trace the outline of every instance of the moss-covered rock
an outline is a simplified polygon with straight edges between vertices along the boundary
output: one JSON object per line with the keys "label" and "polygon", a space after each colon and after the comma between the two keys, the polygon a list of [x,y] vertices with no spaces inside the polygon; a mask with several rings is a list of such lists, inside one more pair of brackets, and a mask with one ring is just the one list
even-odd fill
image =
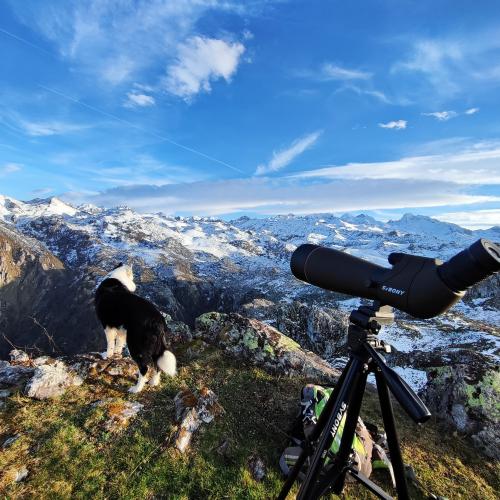
{"label": "moss-covered rock", "polygon": [[475,445],[488,456],[500,460],[500,372],[498,366],[488,365],[479,367],[469,364],[459,364],[452,366],[444,366],[435,368],[429,372],[429,381],[424,392],[424,397],[430,408],[436,415],[450,424],[459,431],[470,435]]}
{"label": "moss-covered rock", "polygon": [[197,318],[195,336],[220,347],[227,353],[236,358],[244,359],[250,363],[261,366],[272,373],[282,373],[287,375],[298,374],[330,380],[334,380],[338,375],[337,370],[332,369],[330,365],[314,354],[301,348],[299,344],[272,327],[255,319],[247,318],[235,313],[227,314],[214,312],[204,314]]}

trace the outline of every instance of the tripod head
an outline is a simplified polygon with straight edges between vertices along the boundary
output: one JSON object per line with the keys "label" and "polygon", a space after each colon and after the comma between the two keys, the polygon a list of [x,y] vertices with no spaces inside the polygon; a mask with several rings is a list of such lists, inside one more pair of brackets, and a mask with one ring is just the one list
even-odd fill
{"label": "tripod head", "polygon": [[378,334],[383,325],[391,324],[394,320],[393,308],[389,306],[382,306],[379,301],[375,301],[369,306],[361,306],[351,312],[347,344],[352,356],[364,356],[368,353],[374,371],[379,371],[390,390],[408,415],[417,423],[423,423],[429,419],[431,415],[428,409],[405,381],[392,369],[388,366],[380,352],[391,353],[391,346],[378,338]]}

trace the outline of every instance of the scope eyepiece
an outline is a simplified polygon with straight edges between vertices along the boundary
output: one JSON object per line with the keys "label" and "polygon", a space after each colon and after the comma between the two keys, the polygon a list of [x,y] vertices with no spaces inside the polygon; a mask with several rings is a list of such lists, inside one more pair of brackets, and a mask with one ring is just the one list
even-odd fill
{"label": "scope eyepiece", "polygon": [[438,268],[438,272],[441,278],[450,289],[457,291],[463,291],[494,273],[500,271],[500,247],[494,243],[484,239],[479,239],[469,247],[459,253],[443,264]]}

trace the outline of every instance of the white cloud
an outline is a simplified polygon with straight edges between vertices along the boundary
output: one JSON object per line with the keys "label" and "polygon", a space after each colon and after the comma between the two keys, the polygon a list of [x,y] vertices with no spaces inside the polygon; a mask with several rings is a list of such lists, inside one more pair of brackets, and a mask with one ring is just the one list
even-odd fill
{"label": "white cloud", "polygon": [[454,183],[458,185],[500,185],[500,146],[494,144],[490,148],[488,144],[471,147],[463,151],[439,155],[418,156],[405,158],[395,161],[372,163],[352,163],[341,166],[333,166],[302,172],[294,175],[303,178],[346,179],[356,180],[371,179],[381,180],[385,179],[414,180],[425,179],[431,181],[445,181]]}
{"label": "white cloud", "polygon": [[101,73],[102,78],[108,83],[113,85],[117,85],[124,81],[128,80],[137,68],[137,64],[133,60],[126,56],[122,56],[108,61],[103,65]]}
{"label": "white cloud", "polygon": [[320,75],[320,79],[325,80],[368,80],[372,78],[372,73],[364,71],[345,68],[331,63],[325,63],[321,69]]}
{"label": "white cloud", "polygon": [[38,188],[31,191],[31,194],[35,196],[45,196],[55,191],[54,190],[54,189],[50,187],[47,187],[43,188]]}
{"label": "white cloud", "polygon": [[479,112],[479,108],[475,107],[473,108],[467,109],[465,112],[466,115],[470,115],[475,114],[478,112]]}
{"label": "white cloud", "polygon": [[383,209],[431,207],[471,204],[492,201],[493,197],[466,194],[453,183],[422,180],[385,180],[369,179],[362,182],[354,180],[339,180],[303,183],[300,179],[286,178],[253,177],[248,179],[238,179],[219,181],[210,181],[159,186],[141,185],[127,186],[110,189],[95,196],[68,195],[68,200],[77,202],[86,201],[100,205],[109,206],[126,205],[139,211],[154,212],[161,211],[169,214],[184,213],[199,215],[218,215],[246,211],[263,214],[279,214],[292,213],[301,214],[327,212],[361,211]]}
{"label": "white cloud", "polygon": [[223,40],[194,36],[179,46],[176,62],[168,67],[165,82],[165,86],[168,92],[188,100],[200,92],[211,92],[211,82],[222,78],[228,83],[236,71],[245,48],[240,42],[228,42]]}
{"label": "white cloud", "polygon": [[[339,92],[350,91],[354,92],[359,95],[367,95],[376,99],[383,103],[388,104],[394,103],[384,92],[370,88],[362,88],[358,86],[347,83],[338,88],[335,92],[337,93]],[[408,104],[408,101],[398,101],[397,104],[404,105]]]}
{"label": "white cloud", "polygon": [[282,169],[292,162],[295,158],[314,145],[317,141],[322,133],[322,131],[316,131],[300,138],[296,140],[287,148],[277,152],[273,152],[273,156],[268,164],[263,164],[258,166],[255,173],[257,175],[261,175],[277,171]]}
{"label": "white cloud", "polygon": [[435,218],[442,221],[454,223],[470,229],[482,229],[489,228],[493,226],[500,226],[500,209],[484,209],[478,210],[452,212],[448,212],[432,216]]}
{"label": "white cloud", "polygon": [[62,135],[79,131],[87,128],[89,126],[57,121],[41,122],[35,122],[22,120],[18,123],[28,135],[36,137],[39,136],[45,136]]}
{"label": "white cloud", "polygon": [[90,0],[83,2],[76,0],[38,2],[37,0],[25,0],[21,3],[13,0],[11,5],[18,18],[31,29],[35,29],[57,46],[61,56],[73,63],[73,69],[98,77],[107,83],[117,85],[131,80],[151,68],[157,71],[156,79],[160,77],[166,62],[176,54],[178,46],[193,35],[200,19],[210,11],[232,12],[237,15],[256,14],[260,8],[265,8],[265,0],[244,4],[231,0],[139,0],[135,1],[121,0]]}
{"label": "white cloud", "polygon": [[[351,69],[330,63],[324,63],[319,70],[312,71],[310,70],[299,70],[294,72],[295,76],[318,82],[340,82],[341,86],[334,91],[337,92],[351,91],[361,95],[367,95],[376,99],[386,104],[390,104],[394,101],[380,90],[374,89],[371,80],[374,75],[370,72],[364,71],[357,69]],[[408,104],[409,100],[398,100],[396,104],[404,105]]]}
{"label": "white cloud", "polygon": [[[422,113],[423,116],[430,116],[435,118],[439,121],[446,121],[452,118],[458,117],[458,113],[454,111],[441,111],[439,112]],[[470,114],[472,113],[467,113]]]}
{"label": "white cloud", "polygon": [[139,107],[147,107],[155,105],[155,101],[154,97],[149,95],[135,92],[127,92],[127,99],[123,106],[130,108]]}
{"label": "white cloud", "polygon": [[392,68],[393,73],[403,72],[419,74],[419,81],[424,77],[430,88],[431,95],[447,99],[465,92],[469,93],[478,91],[478,84],[490,84],[497,85],[500,81],[500,65],[491,64],[500,57],[500,40],[498,36],[498,28],[489,31],[484,30],[480,33],[470,33],[466,40],[462,37],[455,37],[428,39],[418,39],[410,41],[410,48],[406,58],[394,64]]}
{"label": "white cloud", "polygon": [[22,165],[17,163],[5,163],[0,169],[0,177],[3,177],[8,175],[19,171],[22,169]]}
{"label": "white cloud", "polygon": [[[166,213],[186,213],[202,215],[218,215],[246,211],[263,214],[306,213],[400,209],[470,205],[488,202],[500,202],[500,196],[477,194],[477,186],[500,185],[500,147],[490,147],[486,145],[475,145],[464,151],[442,155],[412,157],[390,162],[351,164],[338,167],[329,167],[284,177],[257,177],[216,181],[185,182],[166,185],[140,185],[131,183],[112,188],[96,195],[71,195],[73,200],[90,202],[107,206],[125,204],[142,211],[162,211]],[[487,226],[493,216],[484,219]],[[471,192],[470,186],[475,186],[476,192]],[[445,214],[451,222],[452,215]]]}
{"label": "white cloud", "polygon": [[379,127],[383,128],[399,130],[404,129],[406,129],[407,124],[407,120],[398,120],[396,121],[391,121],[387,123],[378,123]]}
{"label": "white cloud", "polygon": [[87,179],[94,181],[100,185],[105,187],[112,186],[149,185],[158,186],[168,184],[197,181],[206,178],[204,174],[196,173],[189,169],[184,167],[165,163],[149,155],[144,154],[133,157],[126,163],[119,164],[115,163],[111,165],[102,164],[98,167],[89,167],[81,168]]}

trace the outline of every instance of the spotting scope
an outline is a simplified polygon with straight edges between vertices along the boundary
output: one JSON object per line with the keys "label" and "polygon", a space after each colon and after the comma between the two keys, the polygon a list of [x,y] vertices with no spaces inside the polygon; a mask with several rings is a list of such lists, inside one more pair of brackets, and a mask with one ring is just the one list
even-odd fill
{"label": "spotting scope", "polygon": [[311,244],[305,244],[298,247],[292,255],[290,264],[292,272],[296,278],[327,290],[378,301],[383,305],[389,305],[418,318],[427,319],[441,314],[462,298],[468,288],[500,270],[500,246],[486,239],[479,239],[469,247],[457,254],[447,261],[401,253],[391,253],[387,259],[393,268],[386,268],[338,250]]}

